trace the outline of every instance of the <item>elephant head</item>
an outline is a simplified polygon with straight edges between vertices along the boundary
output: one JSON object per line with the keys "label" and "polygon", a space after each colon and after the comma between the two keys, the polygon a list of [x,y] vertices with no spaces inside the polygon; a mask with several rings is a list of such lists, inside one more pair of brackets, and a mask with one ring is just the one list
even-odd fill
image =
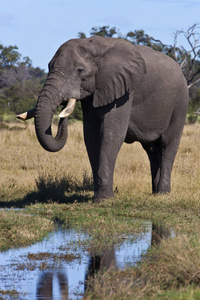
{"label": "elephant head", "polygon": [[[18,115],[18,118],[27,119],[34,116],[36,132],[39,142],[46,150],[54,152],[59,150],[64,146],[67,139],[67,118],[75,106],[76,100],[86,101],[88,96],[93,96],[93,107],[95,108],[106,105],[121,97],[126,93],[130,93],[139,85],[143,78],[145,73],[145,63],[139,52],[137,52],[129,42],[121,39],[117,39],[96,37],[92,37],[87,39],[73,39],[65,43],[59,48],[49,64],[49,72],[45,83],[40,94],[35,108],[29,112],[24,114]],[[60,120],[56,137],[52,137],[51,126],[53,115],[60,105],[65,105],[64,109],[60,114]]]}

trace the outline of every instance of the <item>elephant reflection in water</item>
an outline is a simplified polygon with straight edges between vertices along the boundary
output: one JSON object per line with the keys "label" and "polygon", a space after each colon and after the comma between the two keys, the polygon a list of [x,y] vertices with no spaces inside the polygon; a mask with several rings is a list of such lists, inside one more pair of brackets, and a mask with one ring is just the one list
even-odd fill
{"label": "elephant reflection in water", "polygon": [[107,270],[111,268],[115,268],[117,266],[117,262],[115,252],[114,246],[109,250],[104,251],[102,255],[92,255],[90,258],[88,266],[87,271],[85,278],[85,291],[87,290],[88,286],[88,279],[93,276],[94,276],[94,274],[101,270]]}
{"label": "elephant reflection in water", "polygon": [[[55,273],[48,271],[50,272],[43,272],[38,281],[37,290],[37,299],[53,299],[53,280],[56,275],[58,280],[60,291],[60,300],[69,300],[68,289],[68,280],[65,274],[59,272]],[[86,290],[92,288],[92,283],[89,279],[93,277],[96,272],[106,270],[117,267],[117,261],[114,246],[109,250],[105,250],[101,255],[91,255],[89,261],[86,275],[85,276],[84,288],[86,292]],[[171,236],[171,230],[168,228],[161,225],[152,224],[151,246],[159,245],[162,239],[165,239]]]}
{"label": "elephant reflection in water", "polygon": [[[56,276],[58,281],[60,292],[60,299],[63,300],[67,300],[69,299],[68,288],[68,280],[65,274],[59,272],[55,274],[53,271],[44,271],[39,278],[37,286],[36,299],[53,299],[53,281],[55,276]],[[85,278],[85,291],[88,277],[92,275],[98,271],[101,270],[107,269],[112,267],[116,267],[117,263],[116,264],[115,251],[113,246],[113,249],[104,252],[103,255],[99,256],[91,256],[90,260],[89,261],[89,265],[87,271],[88,271]]]}
{"label": "elephant reflection in water", "polygon": [[166,239],[170,237],[172,234],[170,229],[162,225],[153,224],[152,227],[152,231],[151,246],[159,245],[162,240],[162,239]]}
{"label": "elephant reflection in water", "polygon": [[60,292],[60,299],[63,300],[67,300],[69,299],[68,294],[68,280],[66,276],[61,272],[56,273],[49,271],[45,271],[47,272],[43,272],[38,281],[36,294],[37,298],[35,299],[53,299],[53,281],[55,274],[56,276],[58,281]]}
{"label": "elephant reflection in water", "polygon": [[[89,280],[89,278],[94,276],[94,274],[101,270],[108,270],[108,269],[117,267],[117,263],[114,246],[113,247],[110,251],[106,251],[101,255],[91,256],[90,259],[88,266],[87,273],[85,277],[85,292],[88,288],[92,288],[91,284],[93,283]],[[154,246],[159,245],[162,240],[165,239],[169,238],[172,234],[170,229],[162,225],[152,224],[152,226],[151,247]]]}

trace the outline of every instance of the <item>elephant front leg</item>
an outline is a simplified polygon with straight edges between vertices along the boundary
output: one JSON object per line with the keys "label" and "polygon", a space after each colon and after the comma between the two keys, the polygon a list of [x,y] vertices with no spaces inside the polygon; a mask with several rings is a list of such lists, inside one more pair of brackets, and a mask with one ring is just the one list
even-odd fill
{"label": "elephant front leg", "polygon": [[109,198],[114,196],[113,189],[113,176],[117,155],[121,146],[125,139],[128,127],[130,109],[132,103],[127,96],[119,99],[114,103],[93,109],[91,104],[87,101],[87,105],[83,103],[82,105],[83,109],[84,131],[85,142],[93,173],[94,183],[94,201],[99,201],[103,199]]}
{"label": "elephant front leg", "polygon": [[113,189],[113,177],[116,160],[121,146],[125,139],[127,132],[130,114],[131,106],[132,103],[127,95],[119,99],[115,101],[117,102],[106,106],[98,108],[98,114],[101,120],[100,137],[100,147],[97,173],[95,179],[95,184],[96,188],[94,198],[94,200],[98,201],[101,199],[109,198],[114,196]]}
{"label": "elephant front leg", "polygon": [[115,144],[113,140],[109,135],[110,134],[104,134],[103,140],[101,144],[100,154],[99,161],[99,167],[97,173],[97,177],[95,178],[96,184],[95,199],[103,199],[107,198],[112,197],[114,196],[113,189],[113,177],[115,164],[117,155],[119,150],[119,146],[117,146],[118,149],[115,148],[114,145]]}
{"label": "elephant front leg", "polygon": [[94,184],[94,195],[93,199],[96,201],[107,198],[113,197],[113,176],[116,159],[118,153],[121,145],[123,142],[123,138],[120,139],[116,137],[114,133],[114,129],[105,129],[98,116],[94,114],[90,114],[85,110],[83,115],[84,117],[84,137],[87,150],[93,174]]}
{"label": "elephant front leg", "polygon": [[103,199],[110,198],[114,196],[113,189],[113,179],[114,171],[117,155],[123,142],[124,138],[125,137],[121,138],[115,135],[117,133],[110,129],[105,129],[103,133],[101,138],[101,142],[99,160],[99,164],[98,169],[95,180],[95,186],[96,186],[94,198],[95,201],[99,201]]}

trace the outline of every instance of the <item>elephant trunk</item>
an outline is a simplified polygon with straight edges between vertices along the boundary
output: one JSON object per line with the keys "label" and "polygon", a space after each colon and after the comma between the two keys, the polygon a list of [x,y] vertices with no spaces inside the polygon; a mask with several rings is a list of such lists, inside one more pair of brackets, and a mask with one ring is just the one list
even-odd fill
{"label": "elephant trunk", "polygon": [[59,115],[60,119],[56,136],[53,138],[51,127],[53,116],[57,108],[64,102],[66,102],[66,94],[65,97],[62,88],[62,82],[57,86],[58,81],[55,76],[53,76],[48,78],[41,92],[39,97],[35,108],[27,112],[17,115],[18,119],[25,120],[35,117],[35,128],[37,137],[42,147],[46,150],[52,152],[58,151],[63,148],[66,142],[68,134],[67,124],[68,122],[68,116],[73,112],[76,103],[76,99],[72,98],[68,99],[66,107],[62,111]]}
{"label": "elephant trunk", "polygon": [[57,106],[56,105],[52,105],[52,102],[46,97],[41,95],[38,100],[35,110],[35,128],[37,137],[42,147],[46,150],[51,152],[55,152],[58,151],[63,148],[66,142],[68,134],[67,126],[68,118],[61,118],[59,122],[58,129],[57,133],[55,137],[52,136],[51,124],[52,124],[53,115],[57,108]]}

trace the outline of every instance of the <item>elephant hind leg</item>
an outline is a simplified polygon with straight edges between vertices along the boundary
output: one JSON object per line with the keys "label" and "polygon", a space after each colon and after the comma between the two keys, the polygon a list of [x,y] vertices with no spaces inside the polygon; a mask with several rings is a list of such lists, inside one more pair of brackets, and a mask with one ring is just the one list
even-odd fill
{"label": "elephant hind leg", "polygon": [[177,153],[180,142],[182,131],[180,127],[176,126],[172,129],[172,125],[162,137],[161,139],[162,143],[162,159],[161,164],[160,179],[158,187],[158,192],[161,193],[167,193],[171,191],[171,176],[173,164]]}
{"label": "elephant hind leg", "polygon": [[160,178],[161,167],[162,155],[162,148],[159,140],[157,142],[146,144],[142,144],[142,145],[148,156],[150,161],[151,174],[152,178],[152,192],[154,193],[158,193],[158,189]]}
{"label": "elephant hind leg", "polygon": [[162,153],[162,157],[160,174],[160,178],[158,186],[158,193],[163,193],[161,194],[168,193],[171,191],[171,174],[174,161],[178,148],[178,144],[177,142],[173,144],[171,141],[170,143],[164,146],[163,145]]}
{"label": "elephant hind leg", "polygon": [[[147,144],[142,145],[146,151],[148,155],[150,161],[151,167],[152,181],[152,185],[153,193],[169,193],[171,190],[171,174],[174,161],[175,157],[177,153],[184,126],[185,120],[180,114],[180,107],[175,110],[172,116],[171,121],[167,129],[160,138],[160,139],[154,142]],[[185,116],[187,109],[185,106]]]}
{"label": "elephant hind leg", "polygon": [[184,126],[185,122],[185,119],[187,111],[187,101],[180,106],[175,107],[175,109],[171,119],[171,121],[165,133],[161,136],[162,154],[161,168],[159,185],[158,186],[158,192],[161,193],[166,193],[171,191],[171,174],[173,165],[179,146]]}

